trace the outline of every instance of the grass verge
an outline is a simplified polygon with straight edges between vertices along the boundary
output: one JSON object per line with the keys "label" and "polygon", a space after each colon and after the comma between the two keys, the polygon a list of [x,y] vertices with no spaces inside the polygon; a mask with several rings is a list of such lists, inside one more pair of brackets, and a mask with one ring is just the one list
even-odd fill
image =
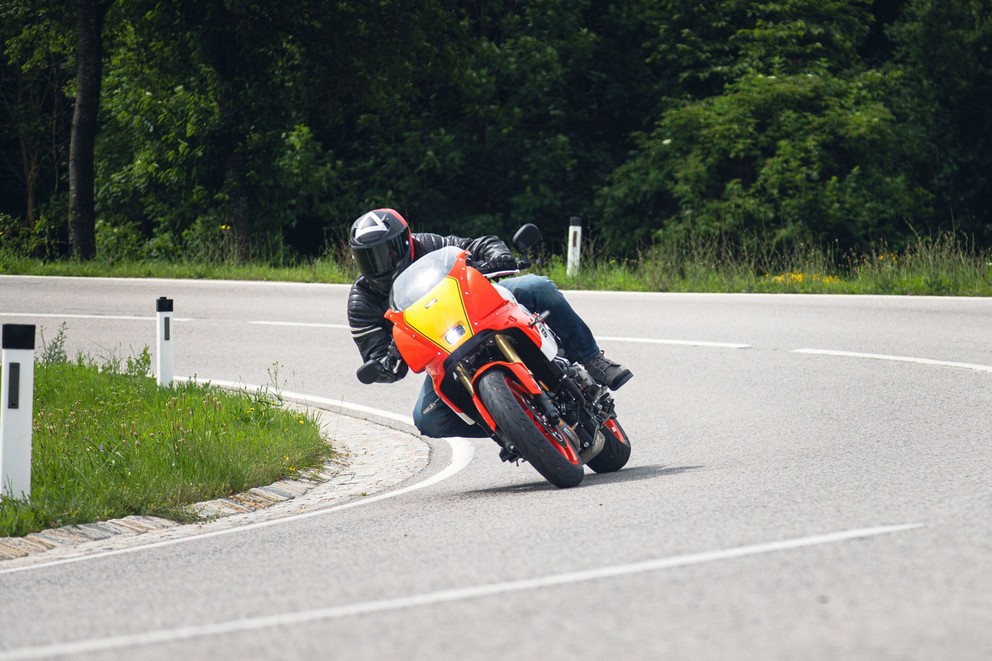
{"label": "grass verge", "polygon": [[332,452],[321,436],[315,417],[287,409],[278,396],[266,390],[234,392],[190,382],[162,388],[147,374],[150,361],[147,349],[137,358],[100,365],[80,355],[73,362],[60,355],[58,335],[35,367],[32,488],[30,501],[0,498],[0,536],[20,536],[51,527],[105,520],[134,514],[163,516],[184,522],[196,518],[185,507],[199,501],[233,494],[251,487],[266,484],[321,464]]}
{"label": "grass verge", "polygon": [[[546,256],[535,265],[533,272],[549,276],[562,288],[575,289],[679,292],[939,295],[992,296],[992,251],[976,249],[955,235],[947,234],[931,238],[923,236],[903,250],[894,251],[881,244],[858,253],[839,256],[823,248],[798,245],[785,250],[762,247],[728,247],[718,241],[693,240],[645,249],[633,259],[623,260],[596,257],[594,248],[586,251],[578,275],[569,276],[562,256]],[[0,274],[126,277],[148,277],[350,283],[357,277],[357,270],[349,260],[327,256],[296,266],[278,267],[263,264],[138,262],[66,261],[46,262],[0,254]]]}
{"label": "grass verge", "polygon": [[865,294],[886,295],[992,296],[992,252],[970,248],[950,234],[933,239],[920,239],[898,253],[881,246],[857,255],[837,256],[817,247],[796,246],[786,251],[729,249],[716,243],[692,243],[655,247],[628,261],[592,260],[583,264],[577,276],[568,276],[565,262],[556,255],[537,268],[563,288],[673,292],[735,293]]}

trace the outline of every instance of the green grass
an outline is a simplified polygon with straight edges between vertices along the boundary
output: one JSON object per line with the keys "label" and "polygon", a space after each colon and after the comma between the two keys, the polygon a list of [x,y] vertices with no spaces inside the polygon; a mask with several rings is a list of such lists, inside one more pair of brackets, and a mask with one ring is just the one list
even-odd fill
{"label": "green grass", "polygon": [[634,259],[623,262],[594,259],[584,263],[576,276],[569,276],[563,259],[555,255],[537,269],[549,276],[562,288],[611,290],[686,292],[923,295],[992,296],[992,252],[970,249],[951,235],[933,239],[921,239],[900,252],[879,248],[841,258],[815,247],[799,246],[785,252],[736,250],[731,252],[716,244],[677,245],[650,249]]}
{"label": "green grass", "polygon": [[[992,251],[975,249],[952,234],[934,238],[922,237],[902,251],[893,251],[883,246],[872,247],[857,254],[838,256],[828,250],[803,245],[784,250],[759,247],[729,249],[717,241],[694,241],[645,249],[634,258],[620,261],[585,255],[578,276],[568,277],[562,256],[544,257],[532,271],[551,277],[561,288],[677,292],[729,292],[992,296]],[[205,263],[66,261],[46,262],[0,254],[0,273],[44,275],[126,277],[148,277],[350,283],[358,274],[350,260],[328,256],[288,267],[229,262]]]}
{"label": "green grass", "polygon": [[201,279],[246,280],[339,283],[352,281],[359,274],[352,264],[331,258],[321,258],[297,265],[280,267],[263,264],[239,264],[235,262],[215,262],[211,263],[148,261],[117,261],[111,262],[96,260],[84,262],[77,260],[46,261],[14,256],[0,252],[0,274],[94,277]]}
{"label": "green grass", "polygon": [[135,514],[162,516],[186,522],[196,517],[185,507],[199,501],[233,494],[251,487],[269,483],[321,464],[331,453],[313,416],[285,408],[278,397],[267,391],[235,392],[190,382],[162,388],[147,373],[150,360],[147,352],[122,364],[109,361],[101,366],[81,356],[72,361],[63,359],[60,334],[47,348],[35,368],[35,384],[31,500],[0,499],[0,536],[19,536],[52,527],[104,520]]}

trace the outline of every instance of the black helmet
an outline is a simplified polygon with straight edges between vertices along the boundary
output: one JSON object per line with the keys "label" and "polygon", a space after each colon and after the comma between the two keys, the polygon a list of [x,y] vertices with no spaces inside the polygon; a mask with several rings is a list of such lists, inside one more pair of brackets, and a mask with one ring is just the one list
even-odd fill
{"label": "black helmet", "polygon": [[351,227],[349,245],[361,271],[371,286],[384,293],[389,291],[394,278],[413,261],[413,247],[412,234],[406,221],[399,213],[391,209],[376,209],[365,214],[356,220]]}

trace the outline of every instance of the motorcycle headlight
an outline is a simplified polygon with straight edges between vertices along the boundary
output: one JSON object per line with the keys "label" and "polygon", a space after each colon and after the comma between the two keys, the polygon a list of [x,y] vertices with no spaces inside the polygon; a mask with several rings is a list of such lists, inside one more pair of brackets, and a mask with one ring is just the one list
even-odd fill
{"label": "motorcycle headlight", "polygon": [[461,338],[466,334],[466,328],[460,323],[446,331],[444,338],[445,342],[452,346],[456,345]]}

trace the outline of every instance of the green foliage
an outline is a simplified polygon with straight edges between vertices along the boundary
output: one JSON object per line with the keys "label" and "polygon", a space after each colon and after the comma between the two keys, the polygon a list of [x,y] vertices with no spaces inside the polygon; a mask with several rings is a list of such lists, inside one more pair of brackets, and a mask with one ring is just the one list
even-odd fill
{"label": "green foliage", "polygon": [[[394,205],[420,229],[464,235],[512,232],[520,222],[537,221],[557,247],[571,215],[585,215],[604,249],[621,258],[658,239],[672,241],[685,232],[782,242],[800,238],[848,247],[883,239],[899,247],[921,232],[962,231],[992,246],[990,134],[992,20],[985,0],[770,0],[758,3],[743,0],[495,1],[467,4],[441,0],[265,3],[213,0],[154,3],[112,3],[104,31],[106,52],[97,155],[97,248],[107,260],[189,260],[220,265],[253,259],[281,265],[335,250],[351,221],[370,206]],[[0,0],[0,254],[54,258],[65,252],[68,121],[73,93],[74,19],[71,5],[50,0]]]}
{"label": "green foliage", "polygon": [[8,250],[23,255],[42,255],[48,252],[58,233],[51,231],[49,218],[58,212],[64,200],[65,176],[71,109],[67,91],[73,84],[69,67],[72,57],[72,10],[66,3],[49,0],[37,0],[30,3],[0,0],[0,230],[4,235],[0,241],[0,251]]}
{"label": "green foliage", "polygon": [[844,253],[796,242],[772,249],[766,242],[733,240],[717,237],[689,236],[654,246],[625,261],[608,258],[586,258],[576,276],[568,276],[563,259],[556,256],[542,262],[537,270],[564,288],[678,292],[723,292],[934,295],[992,296],[992,250],[979,250],[952,233],[917,239],[898,252],[885,244],[875,244],[866,250]]}
{"label": "green foliage", "polygon": [[839,244],[844,250],[884,236],[895,242],[908,235],[913,219],[927,217],[929,194],[914,183],[904,158],[906,133],[889,104],[900,79],[898,72],[887,73],[859,67],[858,46],[869,30],[866,2],[814,2],[798,0],[774,3],[719,3],[708,34],[717,26],[727,33],[712,44],[713,58],[699,55],[700,44],[682,50],[694,55],[685,62],[696,65],[695,81],[725,80],[719,91],[710,86],[704,98],[672,98],[652,131],[642,134],[630,159],[616,170],[597,200],[606,237],[623,249],[651,240],[671,241],[690,233],[708,236],[756,237],[772,245],[800,240]]}
{"label": "green foliage", "polygon": [[45,340],[44,333],[44,328],[40,328],[42,343],[42,353],[40,357],[40,363],[44,365],[59,365],[68,363],[68,357],[65,351],[65,347],[67,328],[67,323],[62,321],[55,335],[50,342]]}
{"label": "green foliage", "polygon": [[738,80],[719,96],[674,107],[665,113],[655,130],[643,138],[640,152],[618,170],[601,200],[605,219],[619,222],[637,211],[643,237],[651,228],[670,238],[689,232],[713,235],[758,234],[773,244],[793,240],[838,241],[844,249],[898,231],[901,219],[909,216],[920,201],[904,178],[890,174],[896,164],[894,114],[880,101],[889,81],[873,71],[847,79],[810,73],[781,76],[757,74]]}
{"label": "green foliage", "polygon": [[934,196],[935,217],[925,219],[939,226],[965,232],[976,237],[984,246],[992,243],[992,221],[989,216],[992,200],[992,110],[988,101],[992,96],[992,14],[987,0],[909,0],[899,21],[889,29],[897,50],[893,65],[903,73],[902,83],[894,95],[894,106],[905,119],[911,144],[906,156],[914,166],[912,176]]}

